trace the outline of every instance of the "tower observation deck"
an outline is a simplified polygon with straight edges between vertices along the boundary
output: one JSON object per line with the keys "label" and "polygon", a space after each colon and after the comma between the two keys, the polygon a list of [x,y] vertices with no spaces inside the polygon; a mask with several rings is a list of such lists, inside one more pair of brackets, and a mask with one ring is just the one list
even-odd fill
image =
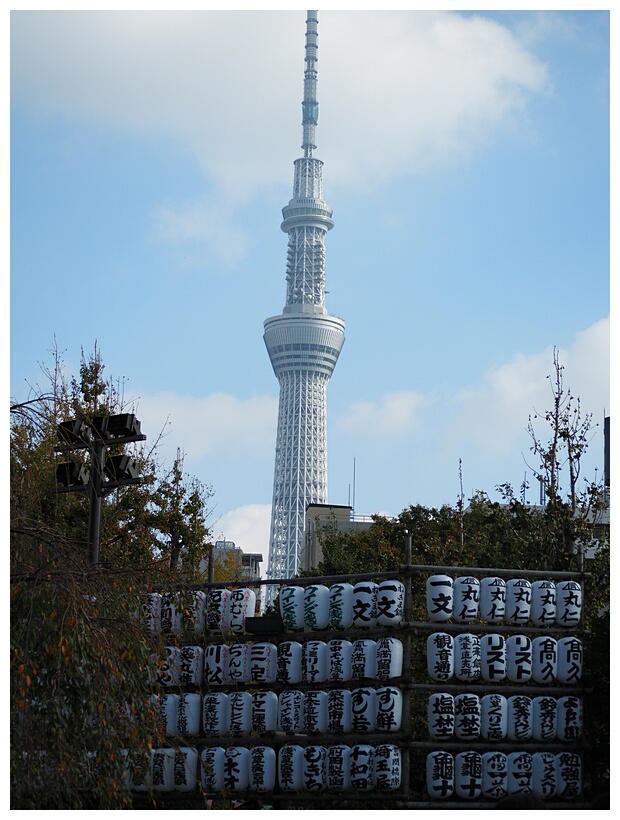
{"label": "tower observation deck", "polygon": [[[326,389],[344,343],[344,320],[329,315],[325,306],[324,241],[327,231],[333,227],[332,212],[323,199],[322,161],[313,156],[318,118],[317,85],[317,11],[307,11],[303,111],[303,157],[294,161],[293,197],[283,209],[282,230],[288,234],[286,303],[281,314],[264,321],[264,340],[280,389],[267,579],[288,578],[298,573],[307,504],[327,504],[327,420]],[[272,602],[274,586],[267,588],[267,603]]]}

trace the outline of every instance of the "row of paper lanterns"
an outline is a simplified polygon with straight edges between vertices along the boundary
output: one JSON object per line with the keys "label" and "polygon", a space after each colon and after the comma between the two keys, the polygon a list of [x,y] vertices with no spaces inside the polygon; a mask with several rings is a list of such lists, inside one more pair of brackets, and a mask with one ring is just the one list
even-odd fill
{"label": "row of paper lanterns", "polygon": [[549,580],[530,581],[523,578],[505,580],[498,577],[486,577],[480,580],[470,576],[453,578],[447,575],[439,574],[428,577],[426,584],[426,597],[428,617],[432,622],[444,622],[450,619],[458,623],[469,623],[479,619],[488,623],[526,624],[530,622],[540,626],[556,625],[570,627],[576,626],[581,619],[582,595],[580,583],[570,580],[555,583]]}
{"label": "row of paper lanterns", "polygon": [[315,734],[382,731],[393,732],[400,730],[402,717],[403,699],[401,690],[391,685],[377,688],[333,689],[328,692],[317,690],[303,692],[299,690],[287,690],[279,693],[263,690],[252,692],[210,692],[203,695],[195,693],[152,695],[151,699],[157,710],[165,734],[172,736],[204,736],[245,735],[252,732],[261,734],[275,732]]}
{"label": "row of paper lanterns", "polygon": [[530,682],[541,683],[575,684],[581,680],[583,664],[583,648],[581,640],[573,636],[567,636],[557,640],[550,636],[542,636],[531,639],[524,635],[513,635],[507,638],[499,634],[479,635],[464,633],[454,636],[441,632],[434,632],[427,637],[427,671],[432,680],[447,681],[454,676],[460,681],[472,681],[481,678],[486,681],[495,682],[506,679],[517,684]]}
{"label": "row of paper lanterns", "polygon": [[497,751],[482,753],[475,751],[464,751],[454,756],[446,751],[439,750],[428,754],[426,762],[426,778],[428,794],[433,798],[444,799],[455,797],[462,799],[486,798],[496,800],[509,795],[531,793],[543,800],[553,798],[573,799],[581,795],[581,758],[577,753],[567,752],[556,754],[548,752],[536,752],[532,754],[524,751],[518,751],[507,754]]}
{"label": "row of paper lanterns", "polygon": [[573,695],[556,698],[549,696],[529,697],[525,695],[504,696],[500,694],[489,694],[481,696],[469,692],[453,695],[449,693],[438,692],[429,695],[427,707],[428,732],[432,739],[440,741],[455,738],[459,740],[475,740],[479,738],[492,741],[532,739],[538,741],[576,741],[581,737],[583,722],[582,701]]}
{"label": "row of paper lanterns", "polygon": [[128,774],[128,786],[135,791],[142,792],[151,788],[156,792],[194,792],[200,782],[203,792],[214,794],[224,791],[264,793],[272,791],[277,784],[283,792],[302,792],[364,790],[394,790],[400,787],[402,766],[400,749],[391,743],[372,746],[366,744],[326,746],[286,744],[277,751],[268,746],[239,747],[210,747],[200,750],[189,747],[156,749],[151,751],[150,770],[143,781]]}
{"label": "row of paper lanterns", "polygon": [[353,585],[349,583],[338,583],[328,587],[321,584],[312,584],[305,587],[297,586],[282,586],[280,590],[279,601],[281,619],[285,627],[295,630],[306,628],[320,630],[330,627],[339,628],[386,626],[398,626],[403,622],[405,586],[398,580],[385,580],[379,583],[371,581],[361,581]]}
{"label": "row of paper lanterns", "polygon": [[402,675],[403,645],[399,639],[387,637],[376,640],[364,639],[353,641],[335,639],[328,642],[310,640],[305,642],[285,641],[277,645],[269,642],[222,644],[210,644],[203,648],[199,646],[167,646],[158,672],[160,681],[164,686],[189,685],[224,685],[234,683],[271,683],[278,681],[289,684],[364,679],[390,680]]}
{"label": "row of paper lanterns", "polygon": [[152,635],[163,634],[180,635],[186,630],[185,625],[189,622],[189,631],[193,633],[201,633],[205,631],[223,631],[244,632],[246,619],[254,616],[256,608],[256,594],[253,589],[245,588],[231,590],[225,589],[211,589],[208,594],[202,590],[170,593],[151,592],[144,595],[142,599],[142,612],[149,631]]}

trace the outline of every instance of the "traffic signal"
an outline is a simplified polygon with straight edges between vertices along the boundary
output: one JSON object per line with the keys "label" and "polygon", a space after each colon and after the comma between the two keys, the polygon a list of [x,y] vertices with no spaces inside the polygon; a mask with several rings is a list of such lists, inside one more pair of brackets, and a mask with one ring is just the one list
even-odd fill
{"label": "traffic signal", "polygon": [[105,460],[104,469],[106,475],[113,483],[129,482],[134,483],[136,479],[139,479],[139,468],[135,459],[127,455],[116,455],[114,456],[107,456]]}
{"label": "traffic signal", "polygon": [[73,419],[59,423],[57,430],[57,434],[61,443],[68,445],[74,448],[81,448],[89,446],[92,438],[90,429],[86,423],[77,419]]}
{"label": "traffic signal", "polygon": [[56,470],[56,476],[58,483],[66,487],[72,487],[87,486],[90,475],[89,469],[85,465],[75,462],[58,463]]}

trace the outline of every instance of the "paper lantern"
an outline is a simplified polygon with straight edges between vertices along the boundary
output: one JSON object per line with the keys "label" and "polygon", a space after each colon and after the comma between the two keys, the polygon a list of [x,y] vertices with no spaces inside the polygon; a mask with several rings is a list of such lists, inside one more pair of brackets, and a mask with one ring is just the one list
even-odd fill
{"label": "paper lantern", "polygon": [[150,635],[156,635],[161,634],[161,604],[162,594],[153,592],[145,594],[142,598],[141,603],[142,614]]}
{"label": "paper lantern", "polygon": [[259,793],[272,791],[275,785],[276,776],[277,760],[276,752],[273,748],[265,746],[254,746],[250,751],[250,791]]}
{"label": "paper lantern", "polygon": [[194,792],[197,784],[198,766],[198,753],[196,749],[187,746],[183,746],[175,750],[174,763],[174,790],[182,792]]}
{"label": "paper lantern", "polygon": [[556,771],[557,797],[564,799],[574,799],[580,796],[582,788],[582,764],[579,754],[570,752],[561,752],[556,755]]}
{"label": "paper lantern", "polygon": [[250,692],[246,691],[237,691],[228,693],[228,720],[230,733],[234,735],[242,735],[249,734],[252,728],[252,696]]}
{"label": "paper lantern", "polygon": [[297,586],[282,586],[280,589],[279,600],[280,614],[284,626],[289,629],[303,629],[304,625],[304,588]]}
{"label": "paper lantern", "polygon": [[302,678],[302,647],[301,643],[294,641],[285,641],[277,645],[277,680],[289,684],[293,684],[301,682]]}
{"label": "paper lantern", "polygon": [[399,639],[392,637],[379,638],[376,642],[376,677],[380,680],[389,680],[402,676],[403,652],[403,644]]}
{"label": "paper lantern", "polygon": [[352,644],[349,640],[334,639],[327,642],[327,681],[347,681],[351,679],[352,675],[352,664],[351,660],[352,652]]}
{"label": "paper lantern", "polygon": [[556,716],[557,716],[556,729],[558,741],[576,741],[581,737],[583,725],[583,711],[581,699],[576,696],[565,696],[557,699]]}
{"label": "paper lantern", "polygon": [[531,583],[531,600],[530,619],[535,625],[544,626],[554,624],[556,616],[556,587],[554,581],[542,580],[538,580]]}
{"label": "paper lantern", "polygon": [[467,740],[474,741],[479,738],[481,729],[481,709],[480,698],[476,694],[470,693],[456,694],[454,699],[455,717],[455,737],[460,740]]}
{"label": "paper lantern", "polygon": [[353,597],[353,626],[358,627],[371,627],[376,625],[376,605],[378,586],[375,582],[369,581],[362,581],[354,584]]}
{"label": "paper lantern", "polygon": [[376,693],[374,689],[369,687],[360,687],[351,691],[351,708],[352,732],[370,732],[374,731],[376,727],[377,705]]}
{"label": "paper lantern", "polygon": [[505,619],[508,623],[525,625],[528,621],[530,616],[531,600],[531,584],[529,580],[525,579],[511,579],[506,582],[506,615]]}
{"label": "paper lantern", "polygon": [[582,600],[582,592],[579,582],[567,580],[557,584],[556,620],[558,625],[562,626],[573,627],[577,626],[581,620]]}
{"label": "paper lantern", "polygon": [[502,634],[488,634],[480,637],[480,669],[483,680],[491,682],[495,682],[504,680],[507,674],[506,665],[506,641]]}
{"label": "paper lantern", "polygon": [[531,785],[532,793],[540,799],[548,799],[553,797],[557,794],[556,773],[556,761],[554,753],[544,752],[537,752],[532,755],[532,774]]}
{"label": "paper lantern", "polygon": [[426,762],[426,781],[427,791],[430,797],[434,799],[445,799],[451,797],[454,791],[454,759],[450,753],[442,750],[437,750],[427,755]]}
{"label": "paper lantern", "polygon": [[352,728],[351,697],[351,691],[344,689],[332,689],[327,694],[328,732],[332,734],[338,734],[349,733]]}
{"label": "paper lantern", "polygon": [[302,747],[294,744],[286,744],[279,749],[278,758],[278,780],[280,788],[284,791],[296,792],[302,790],[303,786],[303,776],[304,754]]}
{"label": "paper lantern", "polygon": [[525,683],[531,679],[532,667],[532,645],[531,641],[527,636],[521,635],[511,635],[506,641],[507,678],[512,682],[519,683]]}
{"label": "paper lantern", "polygon": [[205,628],[210,631],[223,631],[226,627],[225,619],[230,595],[230,590],[224,589],[211,589],[208,594],[205,615]]}
{"label": "paper lantern", "polygon": [[353,586],[349,583],[344,582],[331,585],[329,592],[329,625],[335,628],[350,628],[353,623]]}
{"label": "paper lantern", "polygon": [[438,692],[429,695],[427,707],[427,715],[428,731],[431,738],[435,740],[452,739],[454,733],[455,715],[454,696],[448,693]]}
{"label": "paper lantern", "polygon": [[502,622],[505,618],[506,602],[506,583],[502,578],[496,577],[485,577],[480,582],[480,593],[479,610],[480,618],[487,623],[493,624]]}
{"label": "paper lantern", "polygon": [[203,633],[205,628],[207,602],[208,598],[207,593],[201,590],[196,590],[188,592],[189,598],[188,607],[190,622],[186,630],[189,633]]}
{"label": "paper lantern", "polygon": [[151,751],[151,782],[154,791],[161,792],[168,792],[174,790],[174,771],[175,753],[174,749],[165,748],[163,749],[156,749]]}
{"label": "paper lantern", "polygon": [[454,673],[458,680],[463,681],[474,681],[479,679],[481,671],[480,662],[480,639],[475,635],[468,633],[463,633],[456,636],[454,640]]}
{"label": "paper lantern", "polygon": [[557,676],[557,643],[555,639],[549,636],[541,636],[536,638],[532,642],[532,680],[538,684],[553,683]]}
{"label": "paper lantern", "polygon": [[482,759],[481,754],[475,751],[465,751],[456,755],[454,761],[454,788],[456,796],[465,799],[472,799],[480,797],[482,789]]}
{"label": "paper lantern", "polygon": [[179,695],[175,694],[160,695],[162,696],[154,695],[149,696],[149,700],[155,706],[156,712],[164,734],[171,736],[177,735],[178,729],[178,711]]}
{"label": "paper lantern", "polygon": [[175,646],[166,646],[164,649],[164,658],[159,670],[159,679],[162,685],[167,686],[178,686],[180,677],[180,662],[181,652],[179,648]]}
{"label": "paper lantern", "polygon": [[307,791],[314,792],[321,791],[326,787],[327,777],[327,753],[324,746],[307,745],[304,750],[303,765],[303,788]]}
{"label": "paper lantern", "polygon": [[362,791],[371,790],[374,786],[374,750],[372,746],[365,744],[356,744],[350,748],[349,758],[350,760],[350,784],[352,789],[356,791]]}
{"label": "paper lantern", "polygon": [[446,633],[438,632],[430,634],[427,640],[427,666],[428,674],[433,680],[442,681],[448,681],[454,674],[454,648],[452,636]]}
{"label": "paper lantern", "polygon": [[304,696],[302,692],[297,690],[288,690],[280,693],[278,697],[278,724],[281,731],[285,733],[297,733],[303,731],[303,706]]}
{"label": "paper lantern", "polygon": [[306,628],[317,630],[322,630],[327,628],[329,621],[329,590],[326,586],[318,584],[311,584],[306,587],[304,593],[304,623]]}
{"label": "paper lantern", "polygon": [[200,754],[201,764],[201,785],[205,793],[219,793],[224,787],[224,778],[225,750],[221,747],[210,747],[202,749]]}
{"label": "paper lantern", "polygon": [[507,731],[507,702],[505,697],[499,694],[494,693],[483,696],[480,701],[481,713],[481,721],[480,732],[481,736],[484,740],[495,741],[501,741],[506,737]]}
{"label": "paper lantern", "polygon": [[539,696],[532,699],[532,739],[539,741],[551,741],[555,739],[557,728],[557,709],[556,698],[549,696]]}
{"label": "paper lantern", "polygon": [[206,646],[204,653],[204,666],[203,675],[205,683],[210,686],[217,685],[222,685],[229,682],[229,647],[224,644],[210,644]]}
{"label": "paper lantern", "polygon": [[376,689],[376,727],[378,731],[394,732],[399,731],[401,726],[402,712],[403,707],[402,702],[403,699],[401,690],[392,686],[383,686]]}
{"label": "paper lantern", "polygon": [[182,646],[180,656],[180,674],[179,679],[181,685],[194,685],[199,686],[202,682],[204,663],[204,651],[202,647],[193,645],[191,646]]}
{"label": "paper lantern", "polygon": [[229,718],[228,695],[222,692],[209,692],[203,695],[203,727],[205,735],[210,736],[223,736],[229,732]]}
{"label": "paper lantern", "polygon": [[374,782],[375,786],[378,790],[387,791],[399,789],[401,784],[402,762],[400,750],[398,747],[392,744],[381,744],[375,746],[373,759],[374,767]]}
{"label": "paper lantern", "polygon": [[427,579],[426,586],[426,601],[429,620],[435,622],[444,622],[449,620],[453,613],[453,580],[450,576],[437,574],[431,576]]}
{"label": "paper lantern", "polygon": [[402,623],[403,619],[405,588],[402,582],[395,580],[384,580],[379,584],[377,592],[376,609],[376,616],[377,624],[387,626],[398,626]]}
{"label": "paper lantern", "polygon": [[203,703],[200,695],[196,693],[190,693],[184,692],[179,696],[178,711],[178,734],[187,737],[193,737],[200,735],[201,713]]}
{"label": "paper lantern", "polygon": [[276,681],[277,673],[277,648],[275,644],[268,642],[258,642],[251,645],[249,662],[250,664],[250,680],[255,683],[272,683]]}
{"label": "paper lantern", "polygon": [[251,759],[249,749],[243,747],[235,746],[226,749],[224,759],[224,789],[235,791],[245,791],[249,788],[250,776],[250,765]]}
{"label": "paper lantern", "polygon": [[498,800],[507,795],[507,761],[505,753],[497,751],[491,751],[482,754],[482,770],[481,795],[485,798],[494,800]]}
{"label": "paper lantern", "polygon": [[327,785],[330,790],[342,792],[350,789],[350,747],[347,745],[340,744],[331,746],[327,748]]}
{"label": "paper lantern", "polygon": [[376,657],[376,642],[371,639],[361,639],[353,642],[352,646],[351,663],[351,675],[353,679],[375,679],[377,668]]}
{"label": "paper lantern", "polygon": [[161,599],[161,632],[165,635],[177,635],[181,634],[182,628],[182,609],[179,605],[179,596],[175,593],[164,593]]}
{"label": "paper lantern", "polygon": [[508,795],[523,793],[529,793],[531,789],[532,765],[532,757],[530,753],[518,751],[507,754],[507,791]]}
{"label": "paper lantern", "polygon": [[558,639],[557,644],[558,655],[557,672],[557,682],[561,684],[573,684],[578,683],[581,679],[583,664],[583,649],[582,642],[577,638],[571,636]]}
{"label": "paper lantern", "polygon": [[256,601],[256,595],[253,590],[246,588],[232,590],[227,603],[225,614],[225,625],[234,632],[245,632],[245,620],[249,617],[254,617]]}
{"label": "paper lantern", "polygon": [[469,576],[455,578],[453,585],[453,619],[459,623],[470,623],[476,620],[478,616],[478,612],[480,595],[480,583],[477,578]]}
{"label": "paper lantern", "polygon": [[510,740],[517,741],[528,739],[532,737],[532,702],[530,697],[523,695],[516,695],[507,698],[507,735]]}
{"label": "paper lantern", "polygon": [[229,646],[228,655],[228,678],[231,683],[249,682],[251,677],[250,668],[250,644],[244,643],[234,643]]}
{"label": "paper lantern", "polygon": [[263,734],[276,731],[278,724],[278,695],[273,691],[261,691],[252,692],[252,731],[259,734]]}
{"label": "paper lantern", "polygon": [[325,642],[316,640],[311,640],[304,643],[302,647],[302,681],[309,683],[320,683],[327,681],[327,646]]}
{"label": "paper lantern", "polygon": [[328,701],[327,692],[316,690],[311,690],[304,693],[303,706],[303,723],[305,732],[309,734],[325,734],[327,731],[328,719],[328,712],[327,707]]}

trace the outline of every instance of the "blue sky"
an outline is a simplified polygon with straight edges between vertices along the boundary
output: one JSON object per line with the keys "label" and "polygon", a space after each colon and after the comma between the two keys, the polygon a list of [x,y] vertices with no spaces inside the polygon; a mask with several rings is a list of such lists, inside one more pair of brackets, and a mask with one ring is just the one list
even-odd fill
{"label": "blue sky", "polygon": [[[346,342],[328,391],[329,501],[338,505],[352,501],[354,461],[356,513],[396,515],[412,502],[435,506],[458,500],[460,458],[465,496],[508,481],[518,488],[528,469],[528,415],[549,406],[553,348],[558,347],[567,384],[598,423],[583,472],[591,479],[603,472],[602,419],[609,410],[609,180],[609,15],[607,11],[345,12],[319,11],[318,156],[324,160],[325,199],[334,211],[335,228],[326,239],[327,308],[346,320]],[[291,197],[294,159],[300,155],[305,11],[65,12],[11,12],[11,396],[26,400],[56,342],[72,372],[97,342],[109,375],[121,379],[151,442],[167,427],[160,451],[168,465],[181,447],[187,471],[214,488],[213,534],[233,540],[246,551],[267,553],[278,391],[262,339],[263,321],[284,307],[286,236],[280,231],[281,209]],[[534,482],[526,499],[537,502]]]}

